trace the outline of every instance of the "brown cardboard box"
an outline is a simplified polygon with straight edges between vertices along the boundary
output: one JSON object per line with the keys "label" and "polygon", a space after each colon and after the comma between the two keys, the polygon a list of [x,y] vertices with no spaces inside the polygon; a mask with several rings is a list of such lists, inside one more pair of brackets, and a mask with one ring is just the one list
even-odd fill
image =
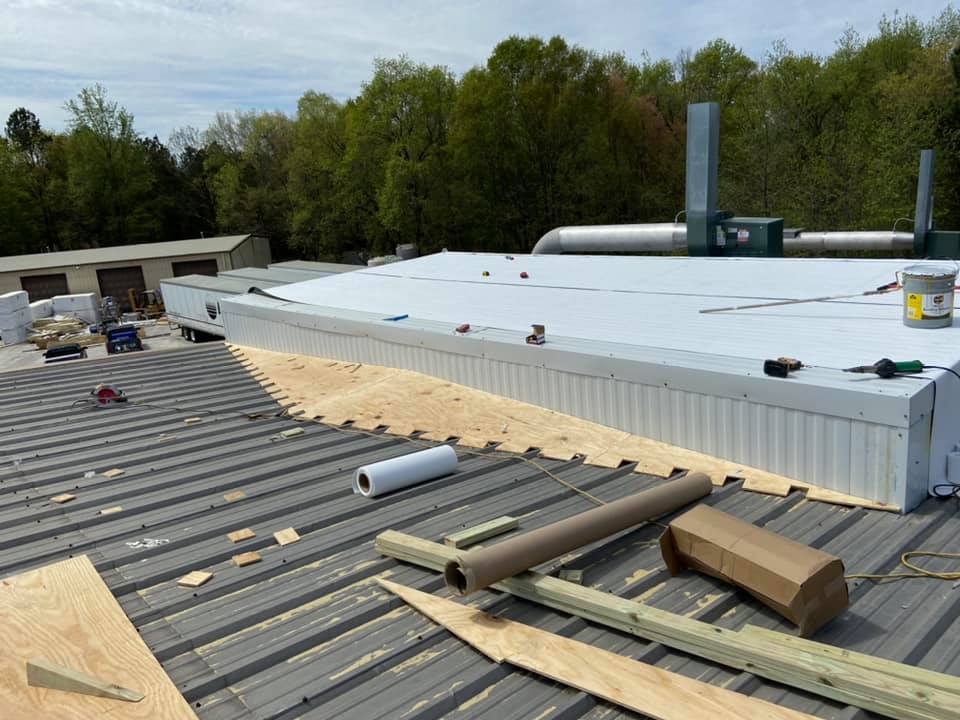
{"label": "brown cardboard box", "polygon": [[746,590],[785,617],[798,625],[801,636],[807,637],[842,611],[849,602],[842,561],[837,557],[793,541],[705,505],[700,505],[671,522],[660,540],[662,555],[671,574],[676,575],[686,567],[726,580]]}

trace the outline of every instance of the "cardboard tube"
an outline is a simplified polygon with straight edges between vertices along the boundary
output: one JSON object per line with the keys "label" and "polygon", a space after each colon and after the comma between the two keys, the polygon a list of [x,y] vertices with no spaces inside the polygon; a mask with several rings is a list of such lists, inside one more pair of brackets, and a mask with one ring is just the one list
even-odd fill
{"label": "cardboard tube", "polygon": [[707,475],[695,472],[678,479],[490,546],[468,551],[447,563],[444,574],[448,588],[457,595],[466,595],[581,547],[651,519],[678,509],[689,503],[706,496],[712,491],[712,483]]}

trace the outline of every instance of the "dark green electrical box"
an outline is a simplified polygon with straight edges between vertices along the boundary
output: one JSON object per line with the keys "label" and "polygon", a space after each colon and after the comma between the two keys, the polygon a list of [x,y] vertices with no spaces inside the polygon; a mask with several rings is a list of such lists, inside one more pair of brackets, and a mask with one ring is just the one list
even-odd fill
{"label": "dark green electrical box", "polygon": [[726,256],[783,257],[783,218],[749,217],[733,217],[720,222],[715,242],[719,246],[716,254]]}

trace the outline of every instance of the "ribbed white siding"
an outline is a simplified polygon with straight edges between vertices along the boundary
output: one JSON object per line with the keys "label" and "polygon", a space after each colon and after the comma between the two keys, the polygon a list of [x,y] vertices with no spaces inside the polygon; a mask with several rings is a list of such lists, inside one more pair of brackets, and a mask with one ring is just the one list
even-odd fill
{"label": "ribbed white siding", "polygon": [[251,308],[229,302],[225,304],[225,331],[230,342],[273,350],[409,369],[587,419],[601,424],[776,472],[833,490],[909,507],[925,497],[927,469],[924,455],[908,445],[929,436],[929,418],[916,422],[914,428],[835,416],[677,388],[580,373],[409,344],[388,341],[371,336],[331,332],[290,322],[255,316]]}

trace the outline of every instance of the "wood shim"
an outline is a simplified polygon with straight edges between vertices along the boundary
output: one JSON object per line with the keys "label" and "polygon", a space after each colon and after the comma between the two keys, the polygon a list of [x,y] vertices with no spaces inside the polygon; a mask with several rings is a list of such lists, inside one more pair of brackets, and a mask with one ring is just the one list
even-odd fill
{"label": "wood shim", "polygon": [[213,578],[213,572],[201,571],[192,571],[178,580],[177,583],[179,586],[192,588],[201,586]]}
{"label": "wood shim", "polygon": [[[196,720],[195,714],[148,648],[86,556],[82,556],[3,579],[0,583],[0,624],[4,639],[0,646],[0,707],[3,720],[35,720],[39,719],[82,720],[105,717],[111,720]],[[37,658],[44,658],[55,664],[141,692],[146,696],[136,703],[33,687],[27,685],[26,664]]]}
{"label": "wood shim", "polygon": [[58,504],[63,504],[74,500],[76,496],[68,493],[64,493],[59,495],[51,497],[51,501]]}
{"label": "wood shim", "polygon": [[233,556],[232,560],[237,567],[243,567],[261,561],[261,557],[256,551],[251,551]]}
{"label": "wood shim", "polygon": [[812,716],[671,672],[606,650],[521,623],[493,616],[476,609],[379,578],[380,584],[420,612],[496,662],[506,662],[565,684],[657,720],[687,720],[691,718],[710,718],[714,720],[741,720],[745,718],[764,718],[768,720],[816,720]]}
{"label": "wood shim", "polygon": [[227,538],[233,543],[241,542],[241,541],[255,537],[255,532],[249,528],[243,528],[243,529],[231,532],[227,534]]}
{"label": "wood shim", "polygon": [[[442,441],[456,436],[461,446],[481,448],[496,442],[501,450],[522,453],[537,447],[543,457],[566,460],[582,454],[585,464],[617,469],[622,463],[636,463],[635,471],[667,478],[680,468],[704,471],[718,487],[731,478],[743,479],[748,489],[785,496],[791,488],[808,489],[815,487],[780,475],[647,438],[640,437],[596,423],[452,383],[420,373],[374,365],[337,362],[328,358],[298,356],[297,371],[293,373],[288,354],[238,346],[229,346],[234,356],[250,363],[247,371],[266,374],[260,384],[273,383],[293,404],[287,411],[337,427],[351,420],[356,427],[370,430],[383,426],[389,434],[406,435],[422,430],[424,439]],[[833,492],[809,498],[845,505],[899,511],[895,506]]]}
{"label": "wood shim", "polygon": [[295,529],[291,527],[292,528],[287,528],[274,533],[274,537],[279,545],[283,546],[294,543],[300,540],[300,536]]}
{"label": "wood shim", "polygon": [[125,471],[122,469],[117,468],[113,468],[102,473],[103,476],[110,479],[123,475]]}
{"label": "wood shim", "polygon": [[117,513],[122,512],[123,509],[122,506],[113,506],[100,510],[99,513],[101,515],[108,515]]}
{"label": "wood shim", "polygon": [[223,495],[224,500],[228,502],[235,502],[240,500],[246,498],[245,491],[240,490],[227,493]]}

